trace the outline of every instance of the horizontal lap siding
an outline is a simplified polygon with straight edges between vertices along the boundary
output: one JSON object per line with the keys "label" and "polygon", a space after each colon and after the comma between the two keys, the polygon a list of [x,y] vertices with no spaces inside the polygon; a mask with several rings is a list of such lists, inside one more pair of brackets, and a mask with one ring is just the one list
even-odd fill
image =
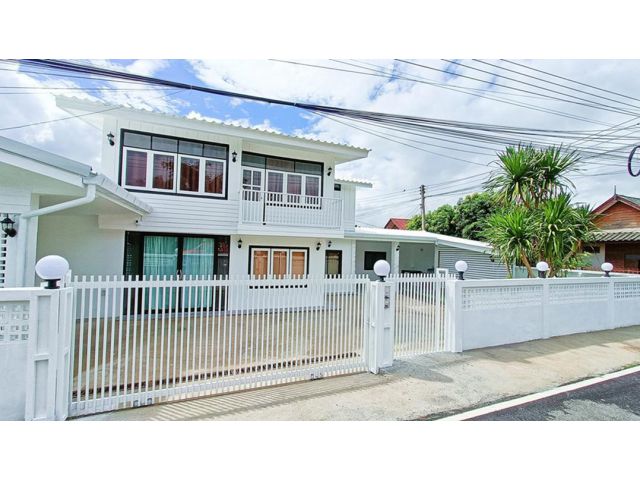
{"label": "horizontal lap siding", "polygon": [[607,229],[636,228],[640,227],[640,211],[623,203],[617,203],[605,211],[595,222],[598,227],[606,230]]}
{"label": "horizontal lap siding", "polygon": [[467,261],[468,269],[465,274],[465,278],[472,279],[501,279],[507,277],[507,270],[504,264],[497,260],[492,262],[489,254],[452,247],[439,246],[437,255],[439,268],[448,268],[450,273],[455,273],[455,263],[459,260]]}
{"label": "horizontal lap siding", "polygon": [[137,194],[141,199],[153,207],[153,212],[145,216],[137,229],[144,230],[148,228],[155,230],[161,229],[170,232],[195,233],[217,233],[222,234],[235,232],[237,228],[239,212],[239,202],[235,200],[223,200],[203,198],[193,198],[175,195],[147,194]]}

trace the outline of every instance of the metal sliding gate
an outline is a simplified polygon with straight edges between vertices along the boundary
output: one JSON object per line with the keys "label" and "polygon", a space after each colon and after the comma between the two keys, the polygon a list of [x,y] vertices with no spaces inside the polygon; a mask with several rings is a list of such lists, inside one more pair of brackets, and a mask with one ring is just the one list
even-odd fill
{"label": "metal sliding gate", "polygon": [[394,358],[400,358],[449,350],[452,332],[452,328],[447,321],[446,310],[446,281],[454,278],[446,274],[420,274],[416,275],[392,275],[389,280],[395,283],[395,312],[394,335]]}
{"label": "metal sliding gate", "polygon": [[370,280],[365,276],[345,276],[340,278],[324,277],[314,278],[276,279],[195,277],[178,279],[165,277],[83,277],[74,279],[75,307],[70,390],[70,415],[75,416],[283,383],[368,370],[364,361],[365,327],[369,313]]}

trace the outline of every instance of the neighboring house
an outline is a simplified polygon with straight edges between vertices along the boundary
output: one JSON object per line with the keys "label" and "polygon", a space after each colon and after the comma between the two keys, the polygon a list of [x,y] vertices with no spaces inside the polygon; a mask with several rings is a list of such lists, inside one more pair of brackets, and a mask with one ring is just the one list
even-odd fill
{"label": "neighboring house", "polygon": [[400,218],[390,218],[388,222],[386,224],[384,228],[386,229],[407,230],[407,223],[408,223],[410,219]]}
{"label": "neighboring house", "polygon": [[640,273],[640,198],[623,195],[615,194],[593,210],[597,215],[595,223],[602,230],[595,234],[596,241],[584,250],[591,253],[591,268],[598,269],[603,262],[612,262],[615,272]]}
{"label": "neighboring house", "polygon": [[355,227],[356,190],[373,186],[368,182],[335,178],[336,165],[368,157],[367,149],[260,130],[180,117],[60,97],[57,105],[73,114],[79,114],[102,130],[101,157],[95,165],[74,161],[0,136],[0,217],[15,221],[16,236],[1,235],[0,286],[27,286],[35,283],[34,265],[37,259],[53,253],[67,258],[75,275],[262,275],[272,276],[367,273],[373,277],[373,264],[382,257],[390,261],[394,272],[433,272],[436,267],[452,268],[458,258],[469,262],[468,278],[503,277],[507,270],[492,261],[488,244],[423,232],[403,232]]}

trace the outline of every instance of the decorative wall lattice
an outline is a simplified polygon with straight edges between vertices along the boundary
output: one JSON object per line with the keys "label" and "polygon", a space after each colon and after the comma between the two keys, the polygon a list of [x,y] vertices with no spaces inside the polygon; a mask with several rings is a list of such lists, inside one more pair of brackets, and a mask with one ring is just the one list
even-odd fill
{"label": "decorative wall lattice", "polygon": [[462,289],[462,310],[508,309],[517,306],[536,306],[541,304],[542,298],[542,285],[533,285],[531,286],[479,287],[465,288]]}
{"label": "decorative wall lattice", "polygon": [[549,287],[549,302],[555,304],[594,302],[608,301],[608,283],[564,283],[562,284],[551,284]]}
{"label": "decorative wall lattice", "polygon": [[640,282],[619,282],[614,285],[614,297],[616,300],[623,299],[634,299],[640,297]]}
{"label": "decorative wall lattice", "polygon": [[29,302],[2,302],[0,305],[0,345],[27,341],[29,337]]}

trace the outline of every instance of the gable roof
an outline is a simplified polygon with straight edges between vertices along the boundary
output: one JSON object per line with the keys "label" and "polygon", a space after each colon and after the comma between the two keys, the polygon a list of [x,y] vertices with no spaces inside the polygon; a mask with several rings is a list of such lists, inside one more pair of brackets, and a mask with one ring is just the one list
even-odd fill
{"label": "gable roof", "polygon": [[633,241],[635,242],[640,241],[640,228],[630,228],[628,229],[604,230],[594,232],[594,241],[601,242],[624,242]]}
{"label": "gable roof", "polygon": [[410,219],[404,218],[390,218],[386,224],[384,228],[387,229],[393,229],[394,225],[396,229],[403,230],[407,230],[407,225]]}
{"label": "gable roof", "polygon": [[592,211],[597,214],[603,213],[619,202],[629,206],[639,211],[640,211],[640,198],[625,195],[615,194],[614,195],[598,206]]}

